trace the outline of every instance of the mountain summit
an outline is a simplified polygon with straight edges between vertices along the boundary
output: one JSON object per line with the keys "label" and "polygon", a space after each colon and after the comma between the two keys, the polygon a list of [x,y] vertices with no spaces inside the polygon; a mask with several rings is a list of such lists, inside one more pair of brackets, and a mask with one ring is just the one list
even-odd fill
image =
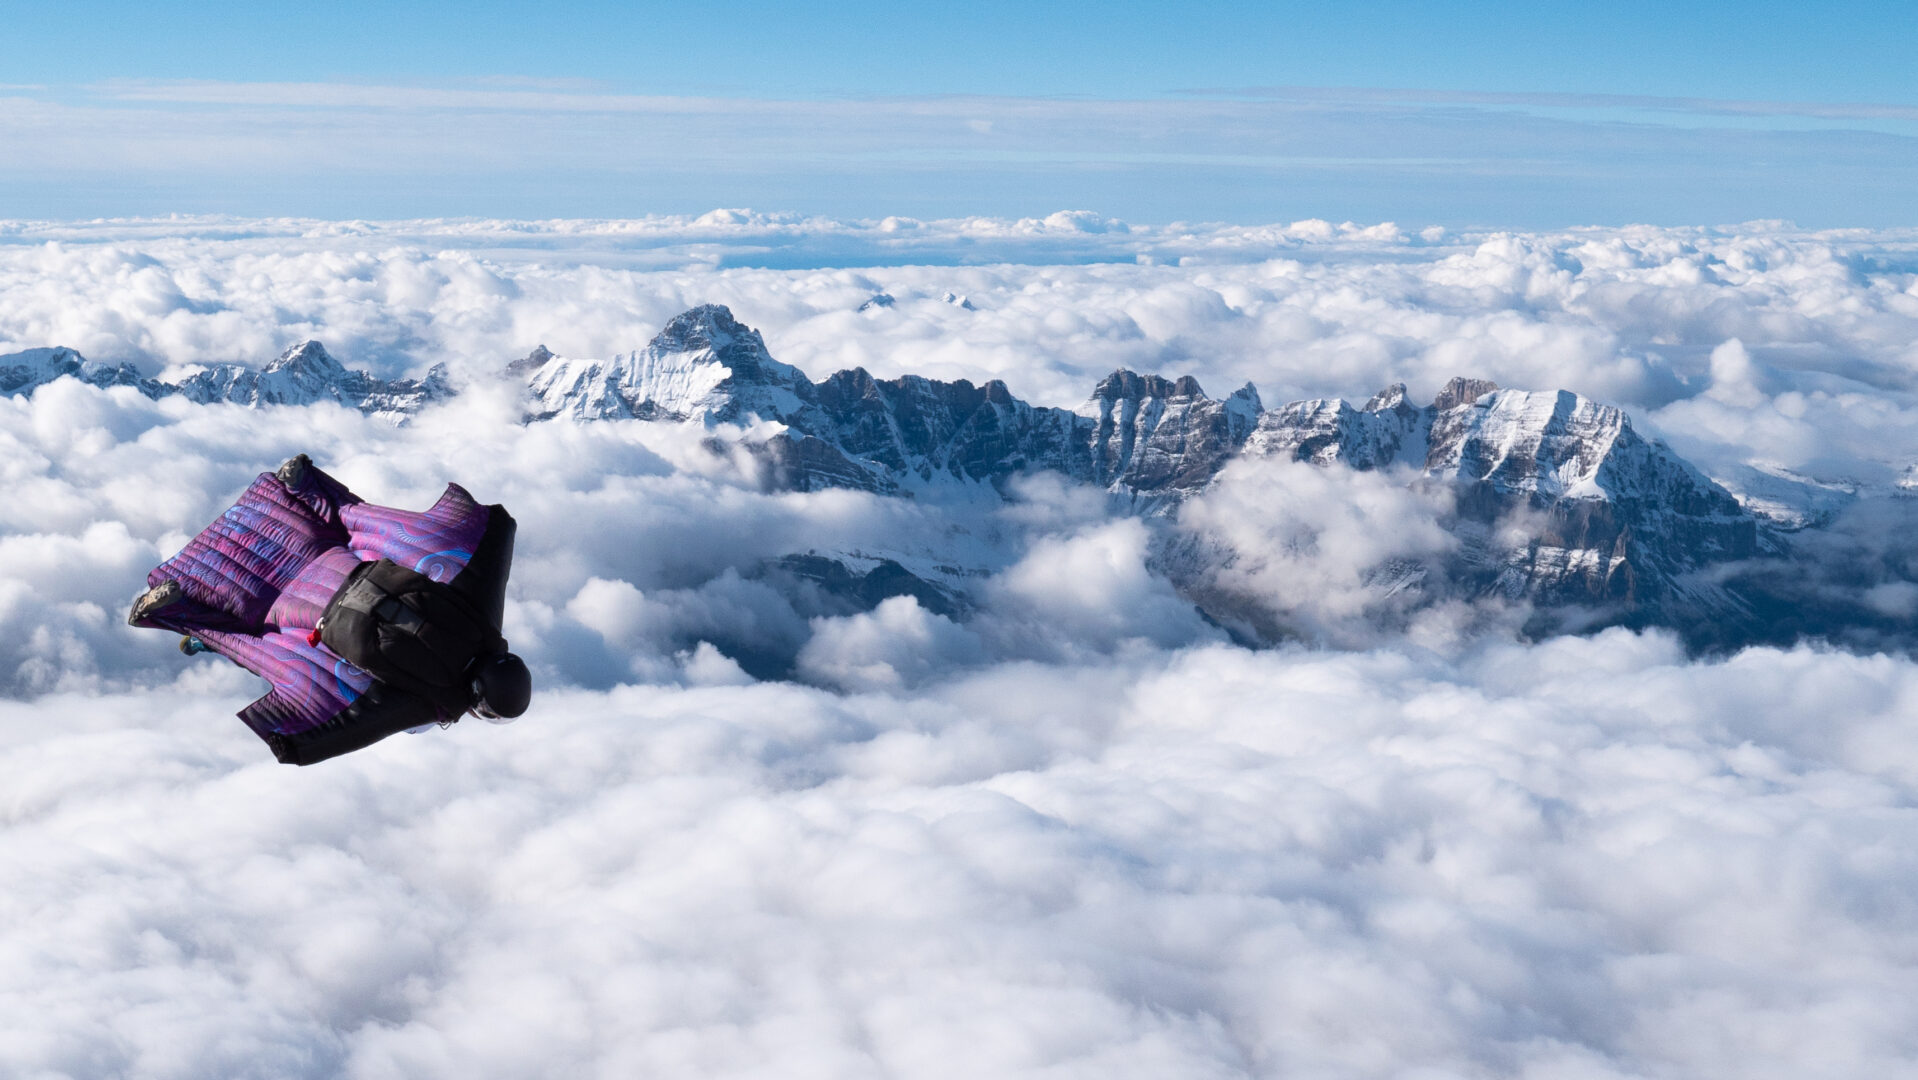
{"label": "mountain summit", "polygon": [[772,359],[759,333],[737,322],[726,307],[705,304],[676,316],[642,349],[604,361],[557,358],[548,353],[537,365],[528,365],[533,403],[528,419],[567,418],[577,420],[616,419],[697,420],[708,425],[738,420],[750,413],[781,422],[807,404],[813,385],[795,368]]}

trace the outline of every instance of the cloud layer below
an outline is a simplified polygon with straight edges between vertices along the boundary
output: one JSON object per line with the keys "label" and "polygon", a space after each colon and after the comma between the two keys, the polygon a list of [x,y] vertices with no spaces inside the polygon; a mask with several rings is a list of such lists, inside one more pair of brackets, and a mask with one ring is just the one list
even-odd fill
{"label": "cloud layer below", "polygon": [[1710,665],[1688,663],[1670,640],[1615,632],[1537,647],[1493,646],[1455,665],[1403,653],[1249,653],[1222,646],[1067,667],[1003,666],[903,695],[879,690],[844,696],[788,685],[552,690],[522,724],[402,738],[324,768],[288,775],[224,715],[244,699],[220,686],[0,704],[5,802],[0,997],[13,1017],[0,1057],[23,1075],[259,1076],[792,1075],[1376,1076],[1418,1067],[1460,1076],[1895,1075],[1918,1053],[1911,956],[1918,763],[1908,733],[1918,667],[1880,657],[1762,650]]}
{"label": "cloud layer below", "polygon": [[[229,221],[0,226],[0,350],[57,343],[148,368],[267,356],[306,335],[389,375],[447,360],[469,390],[400,429],[333,407],[256,411],[54,383],[0,411],[0,1012],[0,1072],[52,1076],[998,1075],[1017,1076],[1889,1076],[1910,1069],[1916,1032],[1918,663],[1809,646],[1693,661],[1666,635],[1616,632],[1523,645],[1495,627],[1460,636],[1442,611],[1402,619],[1367,567],[1443,548],[1430,497],[1301,468],[1237,469],[1195,508],[1191,526],[1238,550],[1237,583],[1340,649],[1237,649],[1158,575],[1148,529],[1054,480],[918,500],[759,492],[739,461],[670,424],[519,424],[519,403],[488,373],[538,342],[579,357],[629,350],[691,303],[723,301],[800,367],[1005,379],[1024,397],[1072,405],[1112,366],[1197,376],[1216,394],[1253,379],[1268,401],[1408,381],[1419,398],[1456,373],[1613,399],[1714,471],[1756,468],[1875,493],[1857,507],[1905,506],[1896,485],[1918,458],[1918,270],[1911,236],[1746,228],[1415,237],[1311,222],[1267,229],[1138,227],[1086,215],[1019,221],[849,223],[743,215],[601,223]],[[250,676],[122,623],[141,578],[261,471],[302,450],[376,502],[423,508],[449,478],[510,507],[522,523],[506,631],[535,668],[542,693],[523,722],[405,736],[307,771],[279,767],[231,714],[258,692]],[[903,558],[957,557],[976,576],[976,609],[952,618],[902,596],[857,613],[797,604],[757,570],[769,556],[856,549]],[[1850,561],[1902,558],[1864,511],[1828,543]],[[778,656],[796,681],[754,682],[738,657]],[[1911,616],[1912,595],[1881,595],[1887,619]]]}

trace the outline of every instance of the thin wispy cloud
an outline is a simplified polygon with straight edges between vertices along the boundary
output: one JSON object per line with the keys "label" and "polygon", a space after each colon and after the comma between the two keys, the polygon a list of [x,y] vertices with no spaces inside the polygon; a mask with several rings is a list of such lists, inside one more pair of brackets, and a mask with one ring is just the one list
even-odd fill
{"label": "thin wispy cloud", "polygon": [[537,189],[566,214],[616,213],[732,202],[847,214],[849,188],[877,194],[899,210],[923,215],[980,212],[996,199],[1046,197],[1051,206],[1093,204],[1126,217],[1268,220],[1295,206],[1322,217],[1397,217],[1453,223],[1531,218],[1554,222],[1789,217],[1821,224],[1887,224],[1908,219],[1915,196],[1895,179],[1918,164],[1911,108],[1556,95],[1293,90],[1141,100],[953,95],[806,98],[691,97],[465,85],[112,80],[72,93],[15,91],[0,101],[0,130],[17,152],[0,164],[0,192],[61,217],[108,186],[146,210],[264,209],[387,217],[428,213],[430,191],[464,213],[527,213]]}
{"label": "thin wispy cloud", "polygon": [[1259,99],[1304,102],[1358,102],[1531,107],[1586,110],[1606,109],[1708,115],[1732,115],[1758,117],[1798,117],[1840,120],[1918,120],[1918,104],[1890,103],[1748,100],[1618,94],[1550,92],[1506,92],[1350,87],[1274,87],[1189,89],[1177,92],[1186,96]]}
{"label": "thin wispy cloud", "polygon": [[516,111],[688,113],[760,112],[790,108],[787,103],[739,99],[596,93],[553,88],[529,89],[487,89],[335,83],[237,83],[208,80],[111,80],[87,88],[91,96],[110,101],[183,103],[238,106],[298,106],[316,108],[435,109],[498,110]]}

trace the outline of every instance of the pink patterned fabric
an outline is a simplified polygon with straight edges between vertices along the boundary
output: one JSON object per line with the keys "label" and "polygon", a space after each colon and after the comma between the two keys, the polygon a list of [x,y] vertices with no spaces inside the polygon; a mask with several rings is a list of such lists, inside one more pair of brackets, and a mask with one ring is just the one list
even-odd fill
{"label": "pink patterned fabric", "polygon": [[349,533],[349,546],[363,562],[386,558],[437,581],[448,581],[468,563],[487,525],[487,513],[463,487],[450,483],[438,501],[422,514],[361,502],[341,508],[341,519]]}

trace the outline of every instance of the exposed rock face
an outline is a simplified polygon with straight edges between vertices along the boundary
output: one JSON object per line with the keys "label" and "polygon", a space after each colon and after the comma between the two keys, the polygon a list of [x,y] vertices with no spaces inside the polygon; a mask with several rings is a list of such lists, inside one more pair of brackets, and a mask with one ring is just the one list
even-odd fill
{"label": "exposed rock face", "polygon": [[1076,413],[1092,421],[1090,481],[1111,490],[1147,496],[1184,495],[1201,490],[1245,443],[1259,421],[1261,405],[1256,389],[1249,383],[1221,401],[1209,398],[1192,376],[1170,381],[1155,375],[1142,376],[1122,369],[1104,379]]}
{"label": "exposed rock face", "polygon": [[1036,407],[1013,397],[1003,382],[994,379],[978,387],[966,380],[945,382],[912,376],[880,381],[861,368],[836,373],[817,387],[817,410],[786,420],[796,428],[840,447],[850,456],[897,476],[908,488],[946,478],[998,484],[1016,473],[1049,469],[1082,476],[1087,460],[1086,447],[1077,439],[1078,419],[1066,410]]}
{"label": "exposed rock face", "polygon": [[436,365],[423,380],[382,380],[362,370],[343,368],[319,342],[309,340],[288,349],[263,369],[232,363],[201,367],[178,381],[168,382],[142,377],[130,363],[112,367],[87,361],[71,349],[37,349],[0,358],[0,393],[23,394],[64,375],[98,386],[130,386],[153,399],[177,394],[200,403],[228,402],[251,406],[304,405],[328,400],[397,422],[428,404],[453,396],[444,367]]}
{"label": "exposed rock face", "polygon": [[1497,391],[1499,387],[1493,381],[1456,377],[1448,382],[1433,402],[1433,408],[1441,412],[1453,409],[1460,405],[1469,404],[1486,394]]}
{"label": "exposed rock face", "polygon": [[1245,441],[1259,421],[1260,399],[1249,384],[1223,401],[1211,399],[1191,377],[1173,381],[1119,370],[1077,412],[1033,405],[1014,397],[1003,382],[939,381],[911,375],[882,381],[861,368],[838,372],[818,384],[770,356],[759,333],[738,323],[726,308],[706,305],[675,318],[645,349],[602,362],[533,356],[514,364],[528,379],[535,402],[528,419],[668,419],[712,425],[770,419],[787,429],[754,446],[769,483],[796,491],[835,486],[890,492],[951,480],[998,484],[1019,473],[1050,470],[1130,496],[1174,497],[1200,490]]}
{"label": "exposed rock face", "polygon": [[789,422],[914,486],[939,478],[981,481],[1001,481],[1017,472],[1074,466],[1069,414],[1059,409],[1037,409],[1017,399],[998,379],[978,387],[965,380],[942,382],[914,376],[879,381],[862,367],[837,373],[817,388],[819,408]]}
{"label": "exposed rock face", "polygon": [[523,380],[530,379],[531,375],[555,357],[544,344],[539,344],[525,357],[511,362],[504,371],[509,377]]}
{"label": "exposed rock face", "polygon": [[1425,472],[1455,481],[1468,498],[1489,502],[1495,512],[1520,504],[1546,513],[1545,525],[1533,543],[1532,558],[1567,559],[1580,566],[1564,584],[1578,583],[1589,596],[1628,600],[1653,569],[1662,580],[1699,566],[1758,554],[1758,523],[1724,490],[1667,449],[1636,434],[1622,411],[1564,392],[1540,393],[1500,390],[1435,414]]}

